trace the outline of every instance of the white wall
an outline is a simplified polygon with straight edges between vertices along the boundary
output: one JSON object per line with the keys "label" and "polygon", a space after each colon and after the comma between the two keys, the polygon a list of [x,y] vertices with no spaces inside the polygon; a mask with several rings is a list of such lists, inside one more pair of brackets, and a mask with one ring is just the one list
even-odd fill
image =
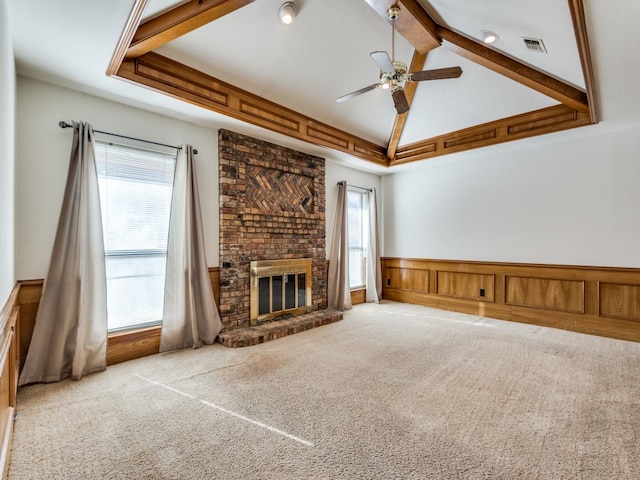
{"label": "white wall", "polygon": [[601,124],[475,151],[468,154],[446,156],[424,162],[416,169],[383,178],[384,205],[384,256],[398,257],[605,266],[640,267],[640,124],[620,123],[616,125]]}
{"label": "white wall", "polygon": [[15,67],[9,25],[6,1],[0,0],[0,7],[0,310],[4,305],[6,300],[15,284],[14,253],[15,244],[14,235],[15,231],[14,214],[14,185],[15,143],[14,139],[16,84]]}
{"label": "white wall", "polygon": [[[198,149],[197,162],[198,179],[203,219],[208,266],[219,266],[219,243],[217,126],[204,127],[64,88],[18,75],[17,98],[18,121],[17,126],[16,209],[18,213],[16,223],[16,274],[18,279],[43,279],[47,272],[66,180],[72,134],[71,129],[60,129],[58,121],[87,121],[96,129],[171,144],[189,143]],[[354,170],[327,158],[326,173],[327,250],[330,246],[337,193],[336,183],[341,179],[360,186],[380,187],[379,176]]]}
{"label": "white wall", "polygon": [[117,133],[173,145],[191,143],[199,152],[196,158],[205,237],[206,256],[209,266],[218,266],[218,220],[217,132],[206,128],[49,84],[18,75],[17,100],[18,119],[17,124],[16,207],[17,211],[16,230],[16,274],[18,279],[43,279],[47,272],[65,186],[73,131],[58,127],[58,121],[87,121],[94,129]]}

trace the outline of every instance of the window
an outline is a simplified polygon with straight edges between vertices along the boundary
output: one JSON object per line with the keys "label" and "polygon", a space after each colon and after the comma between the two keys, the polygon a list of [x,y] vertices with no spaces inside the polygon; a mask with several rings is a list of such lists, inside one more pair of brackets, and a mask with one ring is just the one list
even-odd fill
{"label": "window", "polygon": [[165,153],[96,141],[96,159],[101,205],[105,251],[107,286],[108,331],[111,332],[162,323],[168,231],[176,153]]}
{"label": "window", "polygon": [[351,289],[365,288],[365,261],[367,253],[366,248],[368,241],[368,199],[367,192],[356,189],[349,188],[347,193],[348,211],[349,258],[349,280]]}

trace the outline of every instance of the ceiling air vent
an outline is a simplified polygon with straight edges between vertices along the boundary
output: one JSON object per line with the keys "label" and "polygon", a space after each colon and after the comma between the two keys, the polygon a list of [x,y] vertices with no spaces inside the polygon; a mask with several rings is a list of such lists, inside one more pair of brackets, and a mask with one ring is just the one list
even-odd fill
{"label": "ceiling air vent", "polygon": [[543,53],[547,53],[547,51],[542,40],[542,39],[531,38],[523,37],[523,40],[525,45],[529,51]]}

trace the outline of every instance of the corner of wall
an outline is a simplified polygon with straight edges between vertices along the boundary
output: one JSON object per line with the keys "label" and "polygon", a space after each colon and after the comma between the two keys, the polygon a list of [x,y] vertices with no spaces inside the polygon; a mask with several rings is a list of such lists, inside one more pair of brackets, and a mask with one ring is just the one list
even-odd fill
{"label": "corner of wall", "polygon": [[0,9],[0,306],[8,298],[15,285],[15,158],[16,88],[16,81],[15,62],[11,40],[7,7],[6,2],[0,2]]}

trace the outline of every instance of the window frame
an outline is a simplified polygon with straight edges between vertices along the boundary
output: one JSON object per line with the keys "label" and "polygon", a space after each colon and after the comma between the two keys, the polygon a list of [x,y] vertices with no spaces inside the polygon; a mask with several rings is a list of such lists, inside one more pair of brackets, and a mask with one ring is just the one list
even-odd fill
{"label": "window frame", "polygon": [[[166,260],[168,253],[168,220],[170,216],[171,200],[173,193],[173,181],[177,156],[177,152],[172,150],[154,150],[133,144],[114,142],[96,137],[96,160],[98,181],[100,185],[100,195],[103,230],[105,264],[108,272],[110,259],[117,259],[136,258],[142,261],[161,258],[162,268],[162,292],[161,302],[156,298],[155,309],[160,311],[159,318],[147,321],[132,321],[127,324],[119,323],[114,326],[111,326],[108,308],[107,323],[107,332],[110,337],[133,332],[161,328],[163,315],[162,311],[164,304],[164,287],[166,279]],[[119,179],[143,185],[151,183],[170,187],[168,195],[164,195],[166,203],[168,196],[168,204],[164,205],[166,218],[166,232],[162,230],[160,238],[164,237],[164,248],[109,248],[107,236],[110,232],[107,223],[109,219],[104,217],[108,203],[103,204],[107,195],[103,190],[107,185],[109,179]],[[149,178],[139,178],[139,172],[131,176],[121,175],[109,175],[99,170],[103,160],[99,156],[104,152],[107,156],[111,147],[127,152],[133,156],[137,154],[146,156],[147,160],[155,156],[158,163],[166,163],[170,158],[171,168],[171,174],[162,181],[154,181],[150,174]],[[107,304],[110,305],[109,290],[109,277],[107,277]],[[144,279],[144,275],[138,275],[132,278]],[[148,163],[149,171],[153,168],[152,164]]]}
{"label": "window frame", "polygon": [[[349,241],[348,250],[349,248],[349,286],[351,291],[362,290],[366,288],[366,267],[368,251],[367,252],[369,230],[368,226],[369,222],[368,213],[368,190],[364,188],[350,185],[347,185],[347,213],[348,217],[350,212],[349,203],[349,194],[356,194],[360,196],[361,200],[361,206],[360,211],[361,219],[360,223],[362,231],[358,232],[360,239],[360,246],[352,247],[351,243],[352,235],[351,223],[348,218],[347,222]],[[351,274],[352,264],[351,266],[352,252],[355,248],[362,252],[361,257],[360,273],[362,280],[362,284],[352,284]]]}

